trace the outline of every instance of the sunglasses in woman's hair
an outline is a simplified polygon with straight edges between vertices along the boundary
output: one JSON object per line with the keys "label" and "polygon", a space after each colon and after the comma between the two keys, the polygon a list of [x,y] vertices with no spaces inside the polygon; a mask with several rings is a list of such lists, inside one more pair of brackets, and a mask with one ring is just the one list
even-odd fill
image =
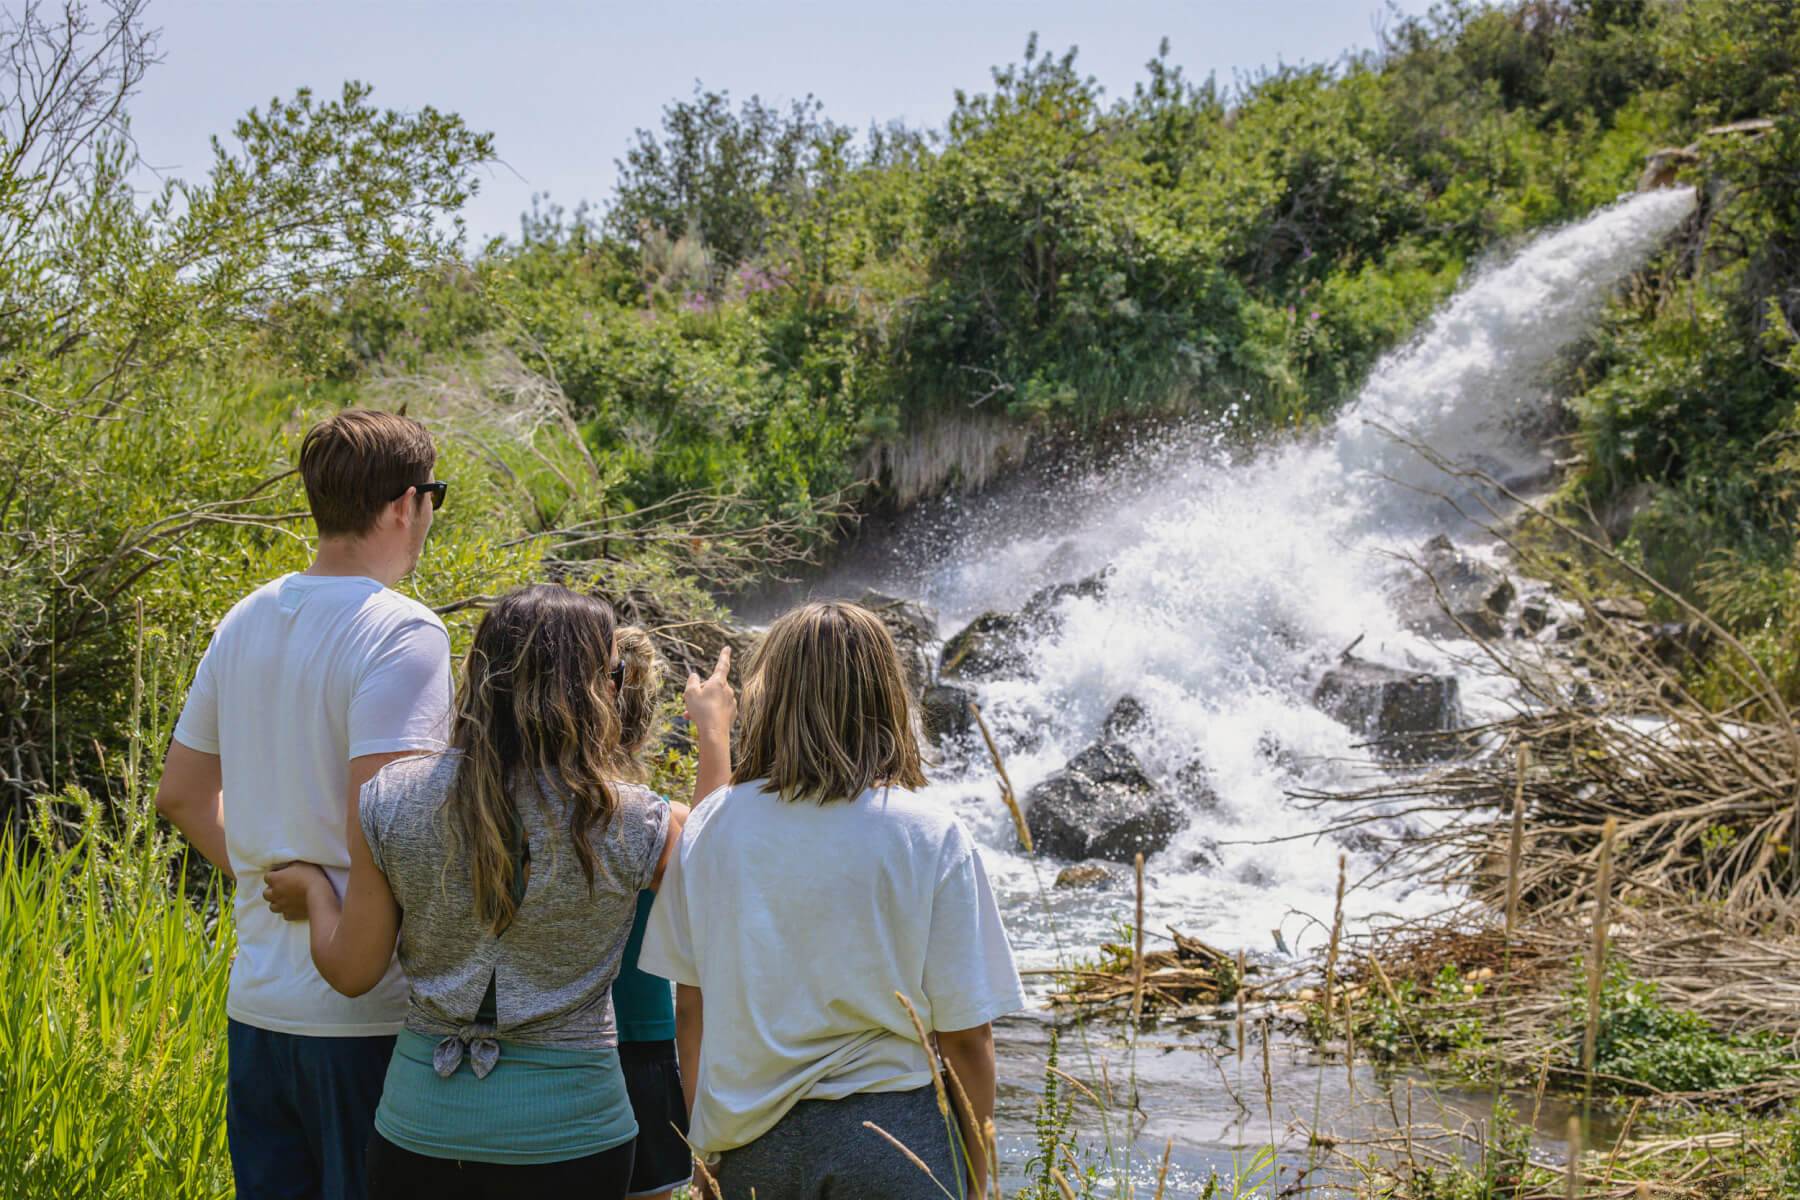
{"label": "sunglasses in woman's hair", "polygon": [[[427,483],[408,486],[421,494],[430,496],[432,508],[436,510],[441,508],[445,499],[448,485],[446,481],[436,481]],[[397,500],[405,496],[406,492],[405,489],[399,494],[392,499]]]}

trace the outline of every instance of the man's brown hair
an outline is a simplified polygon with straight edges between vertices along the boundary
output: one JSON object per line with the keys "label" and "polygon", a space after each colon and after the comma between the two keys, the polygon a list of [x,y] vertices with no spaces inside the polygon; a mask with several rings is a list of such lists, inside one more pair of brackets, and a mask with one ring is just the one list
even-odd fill
{"label": "man's brown hair", "polygon": [[850,603],[810,603],[777,618],[753,654],[743,692],[743,723],[733,783],[766,778],[767,788],[789,801],[828,802],[853,799],[877,784],[913,788],[925,785],[904,669],[891,633],[874,613]]}
{"label": "man's brown hair", "polygon": [[372,529],[381,510],[411,487],[429,482],[437,453],[429,433],[419,422],[398,414],[347,408],[313,427],[304,438],[300,455],[300,470],[319,534],[360,536]]}

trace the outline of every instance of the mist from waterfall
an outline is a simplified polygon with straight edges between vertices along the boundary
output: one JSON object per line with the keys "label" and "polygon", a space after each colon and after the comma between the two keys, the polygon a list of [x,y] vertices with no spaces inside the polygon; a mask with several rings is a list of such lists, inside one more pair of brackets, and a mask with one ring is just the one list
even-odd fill
{"label": "mist from waterfall", "polygon": [[[1458,673],[1470,717],[1502,711],[1510,698],[1502,682],[1471,673],[1464,660],[1470,646],[1436,644],[1402,627],[1385,598],[1401,568],[1395,558],[1435,532],[1470,533],[1438,497],[1448,482],[1406,440],[1507,479],[1544,478],[1550,465],[1532,433],[1547,406],[1546,373],[1586,332],[1600,306],[1694,208],[1692,191],[1671,189],[1635,195],[1573,224],[1539,235],[1510,259],[1479,269],[1412,342],[1381,360],[1357,398],[1325,433],[1270,445],[1246,461],[1204,430],[1151,449],[1100,475],[1036,494],[966,504],[929,565],[883,581],[939,607],[944,634],[984,609],[1015,610],[1036,587],[1112,568],[1105,595],[1064,599],[1060,627],[1033,646],[1030,676],[980,685],[980,701],[994,723],[1022,735],[1007,764],[1021,796],[1095,739],[1107,710],[1124,695],[1136,696],[1150,715],[1149,727],[1128,739],[1152,777],[1167,785],[1182,767],[1199,759],[1222,801],[1150,860],[1150,928],[1172,923],[1219,944],[1268,949],[1279,925],[1291,944],[1303,934],[1293,911],[1329,915],[1339,843],[1301,835],[1321,822],[1285,798],[1290,788],[1344,785],[1375,770],[1350,731],[1309,704],[1310,689],[1339,651],[1360,637],[1359,655],[1398,665]],[[1016,941],[1026,960],[1051,961],[1056,937],[1085,948],[1129,917],[1123,893],[1050,892],[1053,922],[1040,895],[1057,866],[1021,856],[985,760],[973,760],[963,775],[932,786],[980,835]],[[1352,912],[1437,906],[1443,896],[1365,889],[1352,892]],[[1352,882],[1374,863],[1352,852]]]}

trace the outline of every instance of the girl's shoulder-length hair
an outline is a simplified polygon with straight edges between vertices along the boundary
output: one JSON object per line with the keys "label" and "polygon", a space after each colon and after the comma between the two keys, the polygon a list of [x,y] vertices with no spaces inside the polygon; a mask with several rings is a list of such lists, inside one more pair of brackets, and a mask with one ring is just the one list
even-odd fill
{"label": "girl's shoulder-length hair", "polygon": [[738,758],[732,777],[734,784],[759,779],[785,800],[823,803],[854,799],[873,786],[921,787],[925,782],[904,668],[892,634],[876,615],[854,603],[809,603],[778,617],[752,653],[744,684]]}

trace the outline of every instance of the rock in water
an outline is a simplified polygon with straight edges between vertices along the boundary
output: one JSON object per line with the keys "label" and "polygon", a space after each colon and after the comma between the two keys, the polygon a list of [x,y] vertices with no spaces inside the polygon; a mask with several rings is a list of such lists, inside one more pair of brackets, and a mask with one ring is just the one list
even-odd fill
{"label": "rock in water", "polygon": [[1312,696],[1317,708],[1378,743],[1379,752],[1400,759],[1431,757],[1457,748],[1427,736],[1456,729],[1462,720],[1456,677],[1407,670],[1348,656],[1326,672]]}
{"label": "rock in water", "polygon": [[1027,821],[1035,845],[1041,852],[1067,859],[1099,858],[1129,863],[1137,852],[1149,855],[1163,849],[1186,822],[1186,812],[1147,777],[1132,752],[1122,745],[1099,743],[1080,753],[1063,769],[1033,788],[1026,797]]}
{"label": "rock in water", "polygon": [[968,733],[974,727],[969,705],[977,698],[972,690],[952,684],[938,683],[925,688],[920,702],[921,722],[925,735],[934,742]]}
{"label": "rock in water", "polygon": [[1028,599],[1020,614],[1029,623],[1053,628],[1056,623],[1055,610],[1062,600],[1071,596],[1096,598],[1105,594],[1113,568],[1110,566],[1074,582],[1054,584],[1040,589]]}
{"label": "rock in water", "polygon": [[1187,811],[1210,815],[1218,813],[1223,803],[1214,784],[1212,774],[1205,762],[1194,760],[1179,768],[1174,777],[1174,791],[1179,801]]}
{"label": "rock in water", "polygon": [[1097,888],[1111,885],[1117,866],[1112,864],[1082,863],[1064,867],[1058,874],[1053,885],[1058,888]]}
{"label": "rock in water", "polygon": [[937,617],[935,611],[916,601],[905,600],[869,590],[856,602],[880,618],[895,639],[913,696],[919,699],[931,681],[932,671],[931,648],[936,639]]}
{"label": "rock in water", "polygon": [[1030,668],[1029,646],[1035,639],[1054,632],[1060,623],[1057,605],[1069,596],[1095,597],[1104,593],[1111,567],[1076,582],[1048,586],[1034,593],[1018,613],[984,612],[946,642],[939,658],[939,673],[942,678],[976,681],[1024,676]]}
{"label": "rock in water", "polygon": [[1396,607],[1408,627],[1433,637],[1462,637],[1464,627],[1485,639],[1502,636],[1502,619],[1516,597],[1515,585],[1504,574],[1458,549],[1445,535],[1438,535],[1425,544],[1418,559],[1424,573],[1409,580],[1394,595]]}
{"label": "rock in water", "polygon": [[1026,622],[1016,614],[989,612],[982,614],[945,643],[939,662],[940,674],[947,679],[983,680],[1022,675],[1029,664]]}
{"label": "rock in water", "polygon": [[1148,715],[1142,703],[1132,696],[1126,695],[1116,702],[1104,720],[1101,733],[1101,741],[1105,743],[1116,743],[1125,741],[1146,729],[1148,722]]}

